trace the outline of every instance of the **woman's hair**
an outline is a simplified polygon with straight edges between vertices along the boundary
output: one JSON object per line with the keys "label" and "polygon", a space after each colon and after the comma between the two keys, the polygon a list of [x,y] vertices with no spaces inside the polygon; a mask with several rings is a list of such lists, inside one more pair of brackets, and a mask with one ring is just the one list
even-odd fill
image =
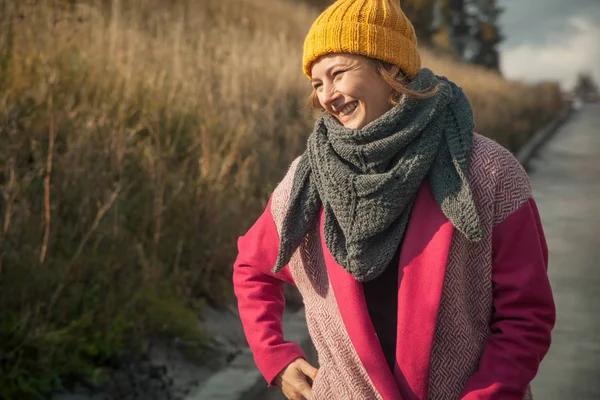
{"label": "woman's hair", "polygon": [[[377,71],[382,78],[392,88],[393,92],[389,102],[394,105],[399,104],[403,96],[410,98],[421,99],[432,97],[439,91],[439,87],[437,86],[421,91],[412,90],[407,87],[410,82],[401,71],[394,75],[391,71],[392,64],[379,60],[365,57]],[[322,107],[318,99],[316,90],[313,89],[308,98],[307,105],[310,108],[315,110],[322,109]]]}

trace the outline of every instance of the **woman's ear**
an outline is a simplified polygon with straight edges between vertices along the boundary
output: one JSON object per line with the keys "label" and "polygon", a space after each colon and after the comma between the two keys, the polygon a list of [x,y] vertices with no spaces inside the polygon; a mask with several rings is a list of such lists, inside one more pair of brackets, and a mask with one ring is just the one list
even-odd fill
{"label": "woman's ear", "polygon": [[390,66],[389,64],[388,70],[393,77],[396,77],[398,74],[400,70],[400,67],[397,65],[395,65],[391,64]]}

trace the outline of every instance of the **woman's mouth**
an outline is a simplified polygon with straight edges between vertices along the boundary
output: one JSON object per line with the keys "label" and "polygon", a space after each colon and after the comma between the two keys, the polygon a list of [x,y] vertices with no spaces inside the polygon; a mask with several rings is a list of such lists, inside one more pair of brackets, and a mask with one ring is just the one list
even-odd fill
{"label": "woman's mouth", "polygon": [[350,115],[355,111],[358,106],[358,102],[354,101],[355,102],[350,103],[340,110],[339,113],[341,117],[345,117]]}
{"label": "woman's mouth", "polygon": [[353,116],[359,105],[357,101],[355,101],[346,105],[337,112],[337,117],[339,121],[343,124],[346,124]]}

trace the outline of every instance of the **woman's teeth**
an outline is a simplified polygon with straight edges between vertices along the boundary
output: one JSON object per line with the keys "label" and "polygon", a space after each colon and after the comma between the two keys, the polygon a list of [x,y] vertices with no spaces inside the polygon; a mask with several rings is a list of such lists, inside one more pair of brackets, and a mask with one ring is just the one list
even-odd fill
{"label": "woman's teeth", "polygon": [[348,105],[341,110],[340,109],[340,114],[345,115],[347,115],[354,111],[357,107],[359,105],[355,102]]}

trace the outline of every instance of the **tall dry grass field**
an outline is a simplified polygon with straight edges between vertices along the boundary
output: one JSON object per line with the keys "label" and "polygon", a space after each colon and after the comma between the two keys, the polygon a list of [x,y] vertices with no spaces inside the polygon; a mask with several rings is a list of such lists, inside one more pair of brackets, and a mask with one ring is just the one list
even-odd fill
{"label": "tall dry grass field", "polygon": [[[300,153],[311,127],[311,116],[301,109],[310,87],[300,68],[302,40],[317,11],[289,0],[172,0],[36,1],[0,0],[0,287],[0,399],[36,398],[75,377],[101,381],[106,370],[132,349],[143,351],[148,339],[157,335],[179,336],[189,341],[203,341],[196,317],[204,301],[222,303],[231,296],[230,267],[236,255],[236,239],[255,220],[269,194],[291,160]],[[556,85],[527,86],[508,82],[491,73],[438,58],[424,50],[425,64],[462,84],[473,101],[480,132],[514,148],[552,117],[562,104]]]}

